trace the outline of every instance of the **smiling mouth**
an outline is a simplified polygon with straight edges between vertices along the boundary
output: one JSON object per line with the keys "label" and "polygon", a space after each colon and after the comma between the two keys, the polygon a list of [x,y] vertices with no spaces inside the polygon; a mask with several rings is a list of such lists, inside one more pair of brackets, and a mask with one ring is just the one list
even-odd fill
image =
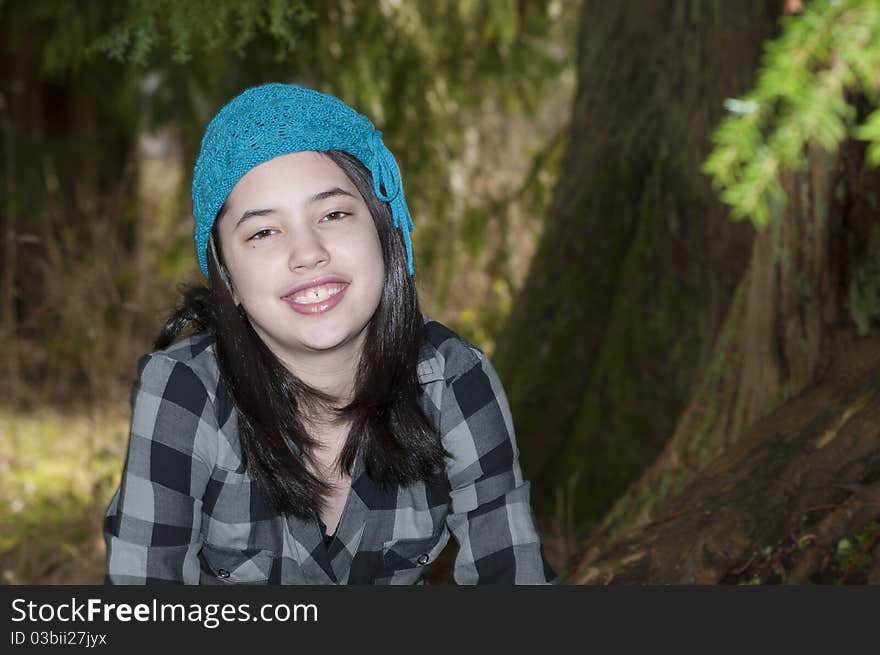
{"label": "smiling mouth", "polygon": [[320,303],[334,296],[343,290],[348,285],[340,283],[332,283],[310,288],[285,297],[284,299],[302,305],[308,305]]}

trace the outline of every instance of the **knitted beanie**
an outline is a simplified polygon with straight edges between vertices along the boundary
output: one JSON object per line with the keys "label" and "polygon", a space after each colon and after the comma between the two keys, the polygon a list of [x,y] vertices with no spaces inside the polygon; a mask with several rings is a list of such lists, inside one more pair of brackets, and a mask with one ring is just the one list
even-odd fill
{"label": "knitted beanie", "polygon": [[335,97],[293,84],[270,83],[248,89],[233,99],[218,112],[208,125],[194,169],[192,184],[193,213],[195,221],[194,236],[199,263],[204,275],[208,278],[207,247],[212,227],[218,212],[235,184],[251,169],[278,156],[294,152],[342,150],[356,157],[371,173],[377,198],[390,204],[394,226],[400,229],[404,238],[409,275],[414,274],[410,233],[414,227],[405,200],[400,172],[394,157],[384,144],[381,135],[369,119]]}

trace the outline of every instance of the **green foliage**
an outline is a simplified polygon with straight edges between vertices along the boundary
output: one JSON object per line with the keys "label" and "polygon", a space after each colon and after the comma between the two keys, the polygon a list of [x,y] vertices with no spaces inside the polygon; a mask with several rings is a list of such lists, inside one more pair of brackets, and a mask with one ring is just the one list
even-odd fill
{"label": "green foliage", "polygon": [[96,39],[84,53],[102,52],[119,61],[127,60],[138,65],[147,65],[156,49],[171,48],[173,62],[182,63],[192,60],[193,53],[228,51],[241,55],[248,44],[262,35],[271,37],[277,44],[276,58],[282,60],[292,53],[303,30],[316,18],[316,13],[306,0],[265,0],[246,2],[219,2],[215,0],[192,0],[185,2],[170,0],[128,0],[113,5],[116,9],[118,20],[107,32]]}
{"label": "green foliage", "polygon": [[[438,284],[431,277],[439,259],[443,270],[453,270],[465,239],[480,242],[484,229],[477,221],[466,224],[477,229],[468,235],[447,226],[459,224],[451,200],[450,167],[463,150],[463,130],[487,100],[507,112],[530,112],[559,87],[559,73],[570,67],[577,6],[576,0],[528,3],[505,0],[352,2],[348,0],[125,0],[103,3],[70,0],[17,0],[0,6],[0,20],[7,23],[8,49],[13,57],[25,52],[39,63],[41,75],[109,106],[103,124],[124,127],[133,142],[137,134],[172,125],[181,139],[186,163],[193,162],[204,126],[221,104],[246,87],[271,80],[298,82],[336,95],[372,118],[400,163],[415,223],[417,267],[430,288]],[[489,202],[478,197],[467,202],[484,215]],[[91,78],[98,95],[81,84]],[[108,158],[108,154],[91,149],[92,156]]]}
{"label": "green foliage", "polygon": [[246,46],[257,40],[268,40],[275,48],[275,56],[280,60],[292,53],[300,37],[317,16],[314,7],[317,3],[306,0],[251,0],[247,2],[224,0],[189,0],[183,3],[172,0],[116,0],[112,2],[85,2],[77,0],[16,0],[0,9],[16,16],[17,20],[31,28],[39,36],[41,69],[45,75],[56,77],[77,70],[103,56],[144,67],[154,64],[168,54],[174,63],[184,63],[204,54],[232,52],[244,56]]}
{"label": "green foliage", "polygon": [[[782,35],[768,43],[756,88],[741,99],[727,100],[726,107],[731,113],[713,134],[714,148],[702,169],[710,175],[724,202],[731,206],[733,219],[749,218],[759,230],[770,220],[773,206],[784,198],[779,175],[784,170],[798,170],[806,165],[806,146],[815,145],[834,153],[840,143],[850,137],[869,141],[869,162],[880,165],[880,34],[880,2],[876,0],[813,0],[801,16],[784,17]],[[873,110],[860,124],[854,98],[862,95],[871,103]]]}
{"label": "green foliage", "polygon": [[855,137],[869,142],[868,153],[868,161],[870,165],[875,166],[880,165],[880,111],[874,111],[866,120],[863,125],[857,128],[854,132]]}

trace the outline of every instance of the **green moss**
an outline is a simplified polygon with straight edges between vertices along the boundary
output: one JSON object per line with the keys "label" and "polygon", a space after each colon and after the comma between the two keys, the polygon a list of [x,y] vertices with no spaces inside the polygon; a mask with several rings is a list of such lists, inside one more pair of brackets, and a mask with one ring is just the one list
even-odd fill
{"label": "green moss", "polygon": [[[700,10],[713,17],[696,42],[680,39],[695,3],[673,3],[671,8],[631,12],[615,2],[586,4],[584,21],[599,27],[581,40],[579,54],[580,87],[575,101],[571,136],[548,221],[530,271],[506,327],[496,340],[496,364],[511,401],[525,475],[541,479],[533,498],[538,514],[553,514],[555,486],[579,473],[573,500],[577,521],[582,530],[597,522],[662,449],[710,359],[718,325],[746,259],[751,233],[729,226],[700,169],[712,129],[733,86],[743,89],[751,82],[763,40],[775,27],[775,20],[756,20],[736,40],[736,57],[717,49],[730,23],[730,3],[701,3]],[[714,435],[723,410],[707,391],[707,410],[694,433]],[[657,489],[645,489],[624,513],[655,507]],[[664,494],[681,489],[687,480],[677,474],[658,485]],[[661,33],[653,29],[659,17],[676,16],[673,29]],[[718,446],[694,435],[694,447],[704,448],[708,459]],[[646,46],[635,50],[623,45],[634,41]],[[609,74],[609,57],[619,63]],[[731,373],[719,371],[719,384]],[[708,61],[700,53],[715,52]]]}
{"label": "green moss", "polygon": [[[532,462],[542,459],[547,447],[548,414],[552,416],[555,434],[550,438],[568,434],[577,409],[568,399],[581,397],[589,377],[584,371],[593,355],[583,344],[585,337],[594,328],[596,319],[607,314],[614,282],[622,262],[620,250],[626,247],[633,218],[633,209],[620,207],[619,219],[612,224],[589,226],[590,221],[577,225],[577,231],[558,223],[549,223],[542,244],[535,256],[536,267],[528,277],[515,305],[506,330],[497,338],[494,362],[504,383],[512,407],[523,460],[527,468],[533,471]],[[596,193],[581,195],[575,215],[602,217],[600,195],[602,186],[628,177],[625,172],[610,165],[595,182]],[[603,258],[589,257],[590,242],[599,233],[605,246]],[[586,266],[572,266],[572,261],[589,261]],[[546,493],[548,503],[553,501]]]}
{"label": "green moss", "polygon": [[757,575],[748,580],[737,583],[742,586],[758,586],[763,584],[761,577]]}
{"label": "green moss", "polygon": [[836,545],[835,551],[836,561],[836,568],[838,572],[849,577],[867,574],[872,569],[873,559],[871,549],[877,540],[877,536],[880,531],[880,521],[871,521],[854,537],[841,539]]}
{"label": "green moss", "polygon": [[874,329],[880,328],[880,224],[875,223],[871,228],[868,247],[861,265],[854,273],[849,291],[849,308],[850,314],[857,328],[859,336],[864,336]]}
{"label": "green moss", "polygon": [[744,275],[736,290],[726,319],[712,353],[709,365],[706,370],[697,401],[701,411],[701,419],[693,428],[689,434],[684,435],[681,447],[687,458],[701,466],[708,464],[717,455],[721,442],[723,425],[719,425],[719,420],[723,418],[723,409],[719,404],[721,395],[728,393],[730,388],[735,382],[741,370],[742,360],[741,340],[746,311],[750,276]]}
{"label": "green moss", "polygon": [[[674,430],[676,418],[688,399],[699,363],[706,355],[712,341],[711,319],[701,297],[699,282],[688,279],[689,285],[680,284],[684,271],[659,277],[644,273],[656,269],[657,245],[667,239],[667,205],[660,182],[663,172],[655,171],[656,175],[644,186],[639,227],[619,268],[616,291],[603,333],[603,339],[573,423],[571,438],[549,464],[545,475],[551,479],[566,479],[577,471],[582,475],[577,490],[577,523],[583,530],[597,521],[657,454]],[[539,511],[548,508],[548,499],[539,499]],[[676,489],[681,487],[681,481],[670,479]],[[684,315],[695,319],[682,323]]]}

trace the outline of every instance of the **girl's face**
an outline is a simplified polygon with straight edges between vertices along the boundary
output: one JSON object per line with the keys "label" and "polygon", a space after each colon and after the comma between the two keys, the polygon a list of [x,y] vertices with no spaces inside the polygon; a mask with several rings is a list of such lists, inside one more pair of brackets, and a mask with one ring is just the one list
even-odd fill
{"label": "girl's face", "polygon": [[233,187],[218,225],[223,258],[231,280],[234,299],[243,306],[254,328],[273,353],[288,365],[313,354],[345,350],[359,355],[366,335],[366,328],[380,302],[384,281],[384,264],[378,234],[365,201],[347,175],[327,156],[309,151],[279,156],[252,169]]}

